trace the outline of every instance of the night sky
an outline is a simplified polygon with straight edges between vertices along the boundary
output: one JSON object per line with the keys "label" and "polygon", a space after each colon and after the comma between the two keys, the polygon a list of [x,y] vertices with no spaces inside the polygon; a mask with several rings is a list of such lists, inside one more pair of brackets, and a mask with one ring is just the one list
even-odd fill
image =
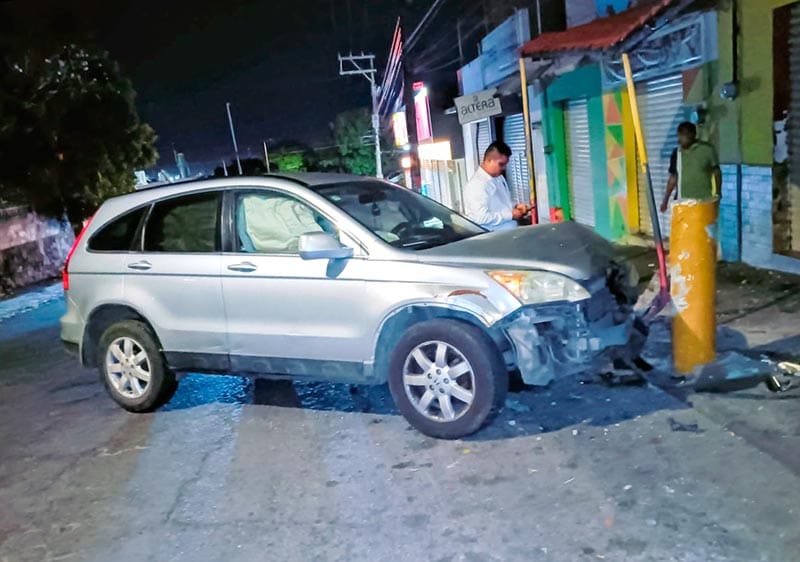
{"label": "night sky", "polygon": [[[434,0],[122,0],[20,1],[0,2],[0,14],[15,33],[38,39],[43,35],[85,37],[109,51],[133,82],[138,94],[137,104],[141,117],[156,129],[162,164],[171,164],[172,146],[186,153],[187,160],[212,162],[232,155],[224,102],[231,101],[241,154],[262,155],[261,141],[297,140],[316,147],[331,143],[328,124],[343,110],[370,105],[368,82],[361,77],[338,77],[337,51],[373,51],[378,57],[381,70],[387,56],[396,18],[400,15],[411,30]],[[443,26],[452,27],[451,14],[462,9],[465,3],[451,0],[420,42],[420,50],[440,39]],[[452,50],[436,60],[445,62],[454,55]],[[456,41],[446,41],[451,48]]]}

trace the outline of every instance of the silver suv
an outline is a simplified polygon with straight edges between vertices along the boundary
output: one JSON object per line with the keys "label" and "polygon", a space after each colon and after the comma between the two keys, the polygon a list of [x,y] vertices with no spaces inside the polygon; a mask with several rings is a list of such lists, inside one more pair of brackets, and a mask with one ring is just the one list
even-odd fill
{"label": "silver suv", "polygon": [[458,438],[476,431],[503,405],[511,371],[518,371],[526,384],[545,385],[555,376],[604,367],[611,361],[638,354],[639,340],[632,311],[632,284],[625,267],[616,262],[612,246],[590,230],[572,222],[489,233],[453,211],[402,187],[371,178],[311,174],[199,181],[140,191],[105,201],[76,241],[63,272],[67,311],[61,321],[62,338],[86,366],[97,367],[112,398],[128,411],[150,411],[167,402],[177,389],[177,372],[223,373],[362,384],[388,384],[396,407],[417,430],[435,437]]}

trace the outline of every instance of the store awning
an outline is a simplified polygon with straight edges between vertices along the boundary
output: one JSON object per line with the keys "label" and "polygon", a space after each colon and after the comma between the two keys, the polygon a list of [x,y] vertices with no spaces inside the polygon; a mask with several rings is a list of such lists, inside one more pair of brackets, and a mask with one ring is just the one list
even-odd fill
{"label": "store awning", "polygon": [[598,50],[612,47],[625,41],[651,20],[657,17],[673,4],[677,4],[677,0],[656,0],[642,3],[638,6],[611,16],[596,19],[586,24],[570,28],[564,31],[545,33],[526,43],[521,48],[521,55],[527,57],[549,53],[579,50]]}

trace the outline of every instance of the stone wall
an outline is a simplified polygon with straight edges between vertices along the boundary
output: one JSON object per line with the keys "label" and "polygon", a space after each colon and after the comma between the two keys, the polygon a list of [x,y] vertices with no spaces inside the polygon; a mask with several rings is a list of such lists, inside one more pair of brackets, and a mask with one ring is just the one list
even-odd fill
{"label": "stone wall", "polygon": [[28,285],[58,276],[74,239],[72,230],[68,222],[45,218],[30,212],[24,207],[0,209],[0,296],[12,293]]}

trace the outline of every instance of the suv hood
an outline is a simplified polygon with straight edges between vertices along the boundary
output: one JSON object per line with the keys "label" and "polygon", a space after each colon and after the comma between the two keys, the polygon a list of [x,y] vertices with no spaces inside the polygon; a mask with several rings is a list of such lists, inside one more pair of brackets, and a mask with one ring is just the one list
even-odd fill
{"label": "suv hood", "polygon": [[611,244],[588,227],[572,222],[561,223],[518,228],[506,231],[492,232],[442,246],[418,252],[419,259],[424,262],[498,269],[528,269],[552,271],[579,281],[585,281],[601,276],[605,277],[615,257],[615,251]]}

